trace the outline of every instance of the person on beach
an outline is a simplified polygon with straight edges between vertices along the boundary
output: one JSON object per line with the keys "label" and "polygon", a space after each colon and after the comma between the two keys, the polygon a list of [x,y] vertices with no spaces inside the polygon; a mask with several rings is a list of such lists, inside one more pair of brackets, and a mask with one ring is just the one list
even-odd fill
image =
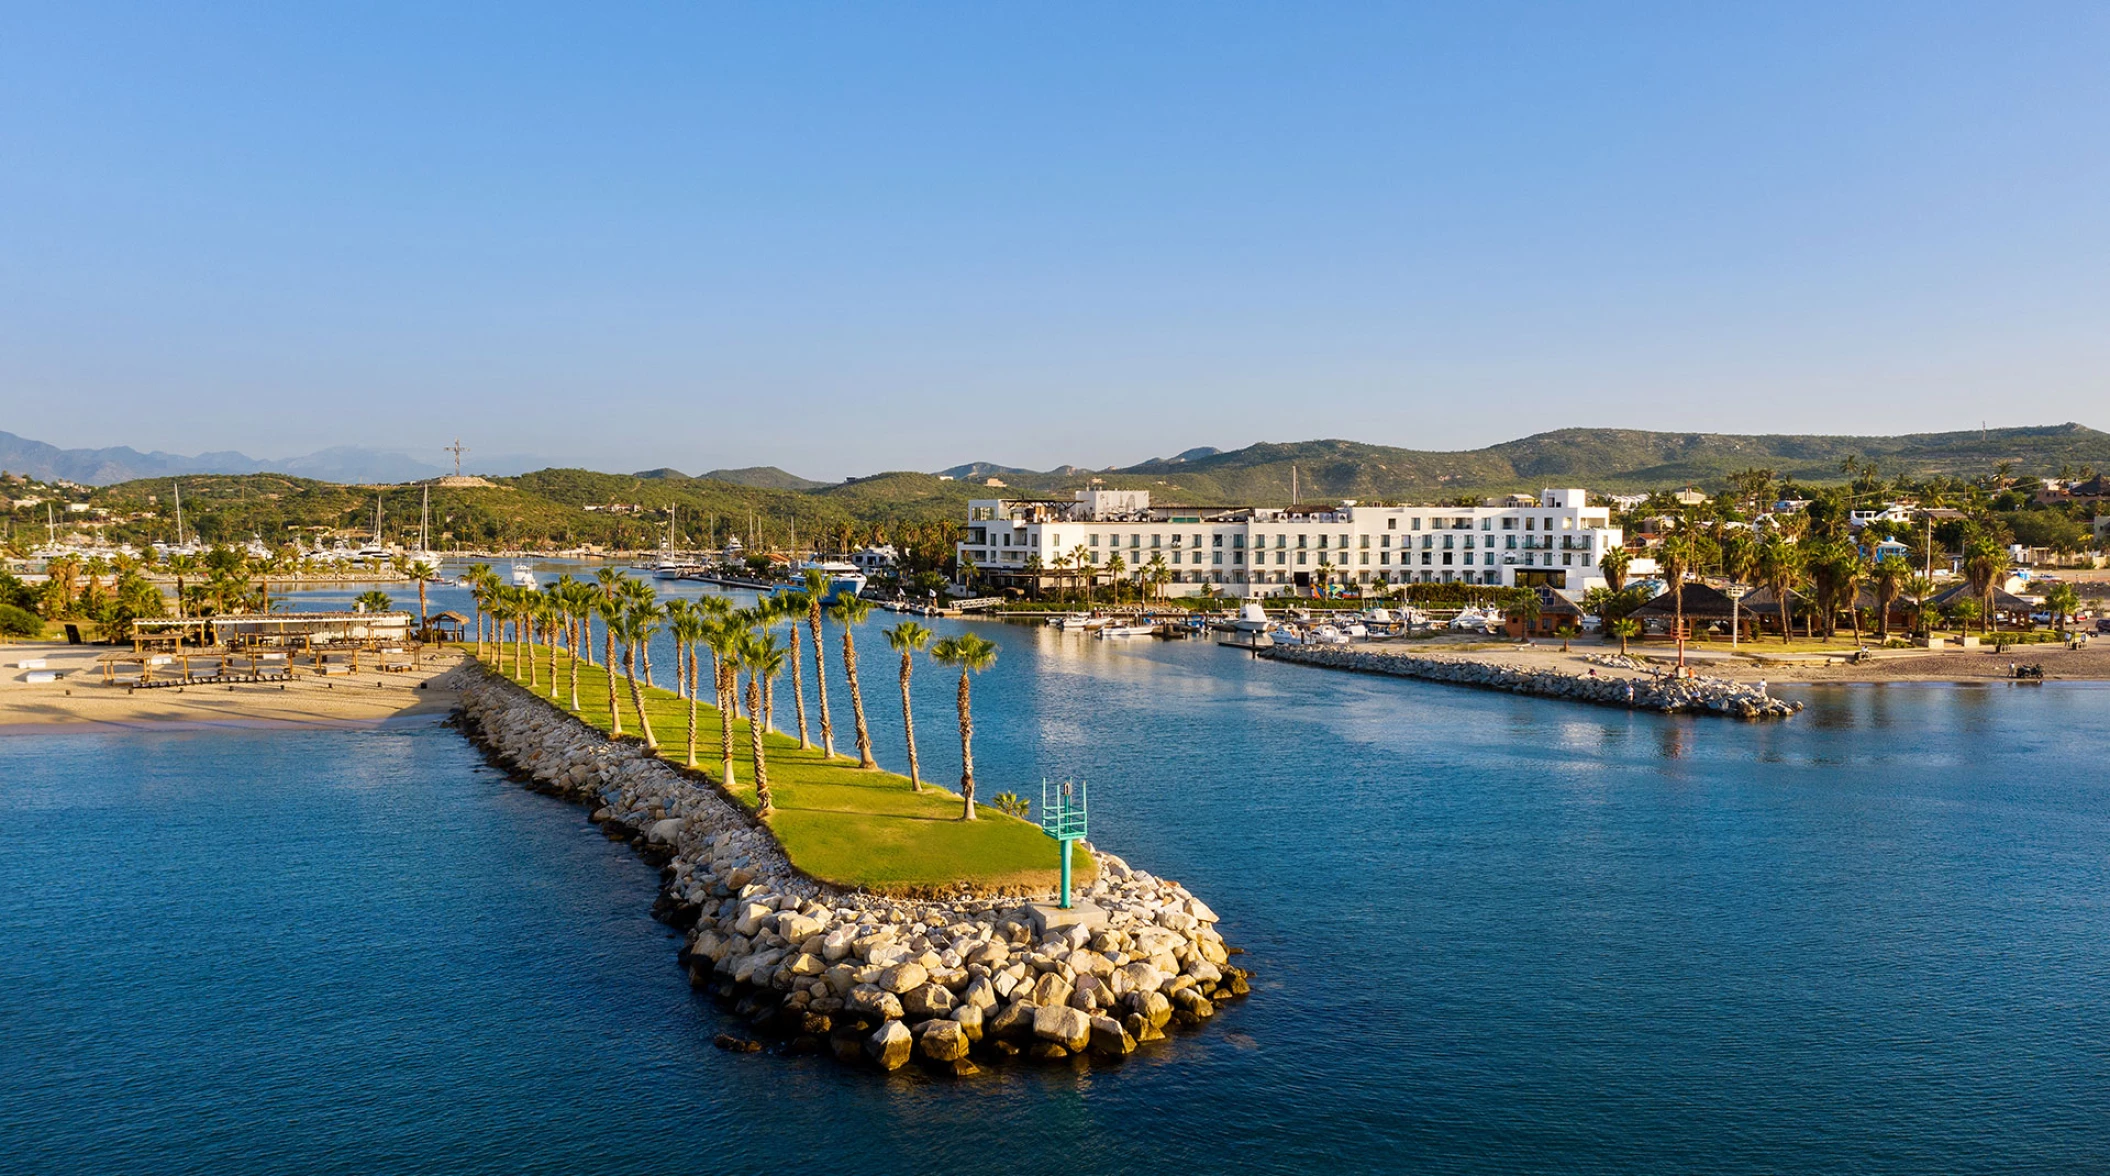
{"label": "person on beach", "polygon": [[1758,692],[1763,696],[1767,694],[1767,680],[1762,677],[1756,683]]}

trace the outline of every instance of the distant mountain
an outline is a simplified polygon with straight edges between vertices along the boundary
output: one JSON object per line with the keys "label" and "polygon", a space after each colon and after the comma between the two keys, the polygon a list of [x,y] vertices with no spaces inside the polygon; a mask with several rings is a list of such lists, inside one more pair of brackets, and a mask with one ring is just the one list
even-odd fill
{"label": "distant mountain", "polygon": [[[452,466],[420,460],[399,452],[352,446],[338,446],[283,460],[258,459],[232,450],[188,456],[155,451],[145,453],[126,447],[70,450],[0,431],[0,468],[41,478],[57,478],[89,485],[109,485],[139,479],[198,474],[282,473],[329,482],[354,484],[393,483],[427,479],[452,472]],[[544,459],[530,455],[510,454],[472,463],[472,472],[511,475],[550,464]]]}
{"label": "distant mountain", "polygon": [[732,469],[717,469],[701,474],[701,478],[726,482],[737,485],[762,489],[785,490],[816,490],[834,484],[801,478],[774,466],[761,466]]}
{"label": "distant mountain", "polygon": [[972,462],[938,471],[938,475],[958,479],[982,479],[990,477],[1031,476],[1053,476],[1060,471],[1034,471],[1018,467],[1003,466],[985,462]]}
{"label": "distant mountain", "polygon": [[[1163,500],[1195,504],[1275,503],[1289,501],[1293,474],[1300,499],[1424,499],[1568,485],[1599,491],[1638,491],[1685,485],[1719,489],[1732,471],[1756,467],[1771,468],[1777,476],[1810,483],[1843,482],[1841,463],[1850,456],[1874,460],[1887,475],[1980,477],[2007,461],[2018,474],[2051,475],[2064,466],[2110,470],[2110,434],[2068,422],[2064,425],[1893,436],[1743,435],[1576,428],[1538,434],[1474,451],[1421,451],[1340,440],[1255,444],[1235,451],[1189,450],[1173,457],[1097,472],[1092,478],[1109,486],[1151,489]],[[1084,484],[1073,467],[1041,473],[979,463],[954,469],[996,471],[1012,488],[1058,492]]]}

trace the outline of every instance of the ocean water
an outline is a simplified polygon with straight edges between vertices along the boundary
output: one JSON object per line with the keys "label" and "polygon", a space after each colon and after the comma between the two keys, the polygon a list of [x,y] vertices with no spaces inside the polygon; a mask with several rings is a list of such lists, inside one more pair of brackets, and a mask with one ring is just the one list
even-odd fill
{"label": "ocean water", "polygon": [[[963,1082],[713,1049],[710,1037],[732,1023],[673,967],[676,939],[647,916],[656,874],[568,806],[509,784],[447,727],[424,721],[362,731],[193,731],[0,738],[0,1172],[728,1172],[815,1162],[862,1171],[2061,1172],[2110,1169],[2109,689],[2083,684],[1810,688],[1798,719],[1768,726],[1617,712],[1263,662],[1204,643],[1102,642],[1031,627],[984,625],[1003,652],[974,688],[981,792],[1036,790],[1041,775],[1091,780],[1094,840],[1204,895],[1257,975],[1256,992],[1208,1025],[1120,1064],[1002,1068]],[[868,709],[881,761],[901,763],[896,663],[873,625],[859,634]],[[950,677],[924,664],[915,697],[927,773],[957,773]],[[850,727],[835,656],[839,742]]]}

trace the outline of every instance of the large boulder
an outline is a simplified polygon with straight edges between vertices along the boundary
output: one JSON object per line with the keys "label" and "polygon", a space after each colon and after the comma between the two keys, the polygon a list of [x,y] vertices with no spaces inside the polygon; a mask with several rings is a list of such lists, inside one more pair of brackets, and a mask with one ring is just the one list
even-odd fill
{"label": "large boulder", "polygon": [[988,1033],[1002,1039],[1017,1040],[1033,1036],[1035,1008],[1029,1001],[1019,1000],[1007,1005],[986,1022]]}
{"label": "large boulder", "polygon": [[951,1020],[933,1020],[924,1025],[918,1043],[919,1050],[929,1059],[939,1062],[950,1062],[966,1056],[970,1043],[959,1023]]}
{"label": "large boulder", "polygon": [[904,962],[884,968],[876,982],[878,986],[891,993],[902,994],[928,983],[928,972],[922,965],[912,962]]}
{"label": "large boulder", "polygon": [[1067,1004],[1073,987],[1056,972],[1049,972],[1041,975],[1032,988],[1029,999],[1037,1006],[1050,1006]]}
{"label": "large boulder", "polygon": [[874,985],[858,985],[851,990],[845,1001],[845,1007],[852,1012],[881,1018],[899,1020],[905,1013],[898,997]]}
{"label": "large boulder", "polygon": [[821,932],[825,926],[824,921],[818,918],[793,912],[783,912],[776,917],[776,933],[791,943],[800,943],[809,937]]}
{"label": "large boulder", "polygon": [[1142,1016],[1152,1028],[1162,1030],[1171,1019],[1173,1010],[1172,1002],[1161,992],[1153,990],[1133,994],[1128,1000],[1134,1011]]}
{"label": "large boulder", "polygon": [[912,1036],[906,1026],[898,1019],[889,1019],[866,1039],[866,1053],[882,1068],[890,1071],[899,1068],[909,1060],[913,1044]]}
{"label": "large boulder", "polygon": [[678,818],[667,818],[655,822],[647,829],[647,838],[649,842],[658,845],[672,845],[676,843],[683,823]]}
{"label": "large boulder", "polygon": [[758,902],[747,902],[740,906],[734,929],[741,935],[753,936],[760,930],[766,920],[773,918],[776,913],[774,907]]}
{"label": "large boulder", "polygon": [[961,1026],[962,1031],[970,1042],[979,1042],[984,1034],[984,1012],[982,1008],[974,1005],[962,1005],[951,1011],[950,1017]]}
{"label": "large boulder", "polygon": [[1107,1056],[1124,1056],[1135,1051],[1137,1041],[1124,1027],[1122,1023],[1106,1016],[1095,1016],[1090,1019],[1090,1049],[1096,1054]]}
{"label": "large boulder", "polygon": [[1091,1020],[1084,1012],[1064,1006],[1037,1007],[1033,1014],[1033,1035],[1038,1039],[1059,1044],[1072,1052],[1085,1048],[1091,1040]]}
{"label": "large boulder", "polygon": [[994,1008],[998,1003],[998,998],[994,987],[987,977],[976,977],[966,985],[960,997],[960,1005],[986,1009]]}
{"label": "large boulder", "polygon": [[823,957],[831,963],[839,962],[852,954],[852,943],[857,938],[855,926],[840,926],[828,932],[823,941]]}
{"label": "large boulder", "polygon": [[901,1003],[907,1017],[917,1020],[948,1016],[955,1004],[952,993],[942,986],[932,983],[927,983],[901,994]]}

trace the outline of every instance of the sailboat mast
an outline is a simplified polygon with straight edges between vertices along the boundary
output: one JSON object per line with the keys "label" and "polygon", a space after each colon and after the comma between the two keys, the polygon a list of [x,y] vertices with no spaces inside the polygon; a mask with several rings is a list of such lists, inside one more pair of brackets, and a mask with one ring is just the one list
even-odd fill
{"label": "sailboat mast", "polygon": [[174,492],[176,520],[178,530],[177,545],[180,549],[184,544],[184,530],[180,494],[180,481],[171,481]]}

